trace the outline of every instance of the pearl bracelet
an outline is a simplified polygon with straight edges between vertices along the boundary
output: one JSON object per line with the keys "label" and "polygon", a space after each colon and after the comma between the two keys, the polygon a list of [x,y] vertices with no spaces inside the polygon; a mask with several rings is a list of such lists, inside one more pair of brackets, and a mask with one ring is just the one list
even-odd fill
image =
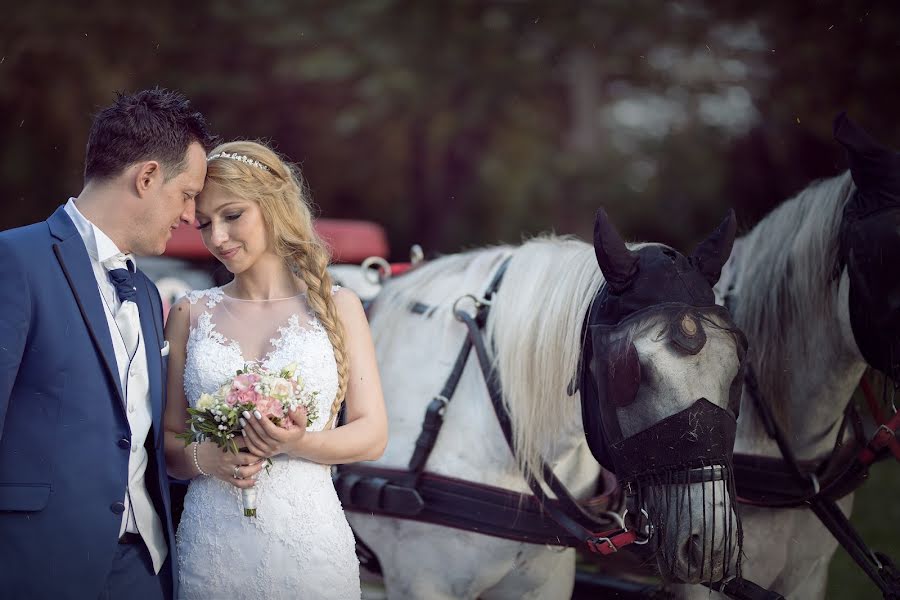
{"label": "pearl bracelet", "polygon": [[207,473],[200,467],[198,459],[198,450],[199,444],[198,442],[194,442],[192,454],[193,454],[193,461],[196,468],[199,473],[204,476],[208,477],[212,476],[208,473]]}

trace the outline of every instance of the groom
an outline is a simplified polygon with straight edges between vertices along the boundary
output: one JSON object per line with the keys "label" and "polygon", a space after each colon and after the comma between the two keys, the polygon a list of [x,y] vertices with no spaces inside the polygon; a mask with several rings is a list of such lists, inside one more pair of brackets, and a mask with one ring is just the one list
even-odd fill
{"label": "groom", "polygon": [[176,582],[173,533],[162,440],[166,356],[160,298],[152,282],[137,267],[136,255],[160,255],[174,228],[194,220],[194,199],[204,185],[207,153],[214,143],[203,118],[180,94],[158,88],[120,97],[96,116],[87,143],[83,190],[43,222],[0,233],[0,598],[172,598]]}

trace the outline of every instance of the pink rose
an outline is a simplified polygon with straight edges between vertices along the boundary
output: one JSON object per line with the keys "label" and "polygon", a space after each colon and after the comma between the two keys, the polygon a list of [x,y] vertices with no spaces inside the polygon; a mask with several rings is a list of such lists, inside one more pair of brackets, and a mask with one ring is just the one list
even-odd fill
{"label": "pink rose", "polygon": [[241,391],[251,389],[255,383],[259,382],[260,378],[259,375],[252,373],[244,373],[246,374],[239,375],[235,377],[232,384],[232,388],[237,391]]}
{"label": "pink rose", "polygon": [[257,409],[264,417],[276,417],[284,419],[284,411],[283,406],[279,400],[269,397],[260,397],[257,403]]}
{"label": "pink rose", "polygon": [[236,404],[244,404],[248,403],[256,405],[260,397],[254,390],[250,389],[239,391],[234,391],[227,397],[226,401],[232,406]]}

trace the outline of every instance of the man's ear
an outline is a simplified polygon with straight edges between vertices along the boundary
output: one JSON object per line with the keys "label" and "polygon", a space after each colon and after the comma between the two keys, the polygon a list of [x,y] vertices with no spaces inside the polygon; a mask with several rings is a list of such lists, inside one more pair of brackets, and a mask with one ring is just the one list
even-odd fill
{"label": "man's ear", "polygon": [[134,175],[135,181],[136,192],[139,197],[142,197],[151,191],[154,186],[161,184],[162,180],[162,173],[160,165],[157,161],[147,161],[138,164]]}

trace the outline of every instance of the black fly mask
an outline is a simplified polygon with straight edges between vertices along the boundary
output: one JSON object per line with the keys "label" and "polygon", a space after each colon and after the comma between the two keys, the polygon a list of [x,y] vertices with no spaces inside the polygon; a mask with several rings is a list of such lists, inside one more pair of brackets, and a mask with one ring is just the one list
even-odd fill
{"label": "black fly mask", "polygon": [[834,121],[834,136],[846,149],[856,190],[845,206],[841,226],[837,274],[847,267],[850,282],[849,301],[851,323],[855,341],[867,363],[884,373],[896,383],[900,381],[900,154],[880,145],[842,113]]}
{"label": "black fly mask", "polygon": [[[735,498],[732,465],[732,457],[743,378],[742,367],[731,384],[728,408],[723,408],[701,397],[689,407],[627,438],[623,435],[617,411],[634,403],[642,383],[641,366],[633,340],[636,329],[646,323],[664,324],[663,337],[674,351],[684,356],[697,355],[705,346],[710,328],[724,329],[732,334],[741,365],[746,351],[745,337],[732,322],[727,311],[716,304],[713,290],[733,245],[736,227],[734,212],[688,257],[662,245],[649,245],[633,251],[627,248],[601,209],[595,222],[594,245],[599,264],[607,282],[596,295],[585,321],[580,378],[583,423],[589,447],[599,462],[614,473],[640,509],[649,499],[658,514],[650,515],[658,537],[658,550],[672,546],[666,543],[666,514],[695,500],[705,502],[706,485],[690,499],[691,483],[723,481],[731,499]],[[732,510],[728,512],[724,532],[706,532],[726,545],[726,560],[740,556],[741,526]],[[664,575],[671,575],[675,556],[660,556]]]}

